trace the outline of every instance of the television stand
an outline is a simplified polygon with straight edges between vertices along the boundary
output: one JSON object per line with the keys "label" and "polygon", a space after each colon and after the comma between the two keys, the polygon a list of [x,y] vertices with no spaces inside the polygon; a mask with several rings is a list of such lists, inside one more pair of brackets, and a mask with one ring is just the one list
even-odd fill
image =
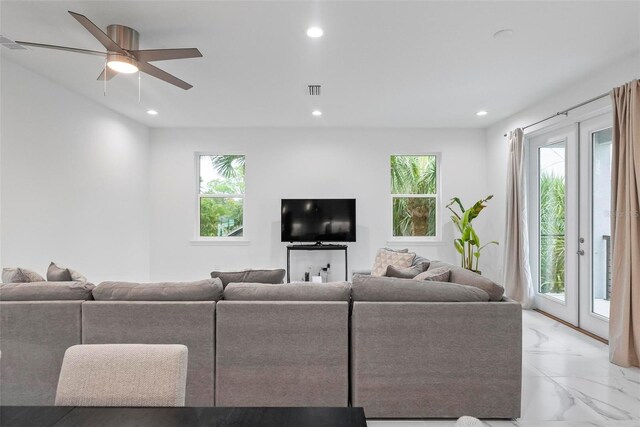
{"label": "television stand", "polygon": [[330,250],[340,250],[344,251],[345,259],[345,281],[348,281],[348,256],[347,252],[348,246],[340,244],[324,244],[320,242],[316,242],[315,244],[311,244],[287,245],[287,283],[290,283],[290,257],[291,251],[307,251]]}

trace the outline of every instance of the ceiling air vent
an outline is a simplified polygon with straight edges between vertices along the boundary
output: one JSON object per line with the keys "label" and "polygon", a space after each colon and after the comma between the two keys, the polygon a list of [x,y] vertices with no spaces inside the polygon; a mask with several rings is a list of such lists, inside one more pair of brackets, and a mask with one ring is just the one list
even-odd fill
{"label": "ceiling air vent", "polygon": [[0,45],[9,49],[16,50],[26,50],[26,48],[18,43],[2,34],[0,34]]}
{"label": "ceiling air vent", "polygon": [[321,89],[321,85],[308,85],[308,91],[309,95],[314,96],[319,96],[320,94]]}

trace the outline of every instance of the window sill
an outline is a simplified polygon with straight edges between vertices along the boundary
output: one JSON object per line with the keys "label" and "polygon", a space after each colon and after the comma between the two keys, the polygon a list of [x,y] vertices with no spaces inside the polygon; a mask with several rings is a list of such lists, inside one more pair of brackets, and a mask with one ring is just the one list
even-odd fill
{"label": "window sill", "polygon": [[250,244],[249,240],[241,238],[221,238],[217,239],[196,239],[189,242],[191,246],[246,246]]}
{"label": "window sill", "polygon": [[390,247],[399,246],[445,246],[450,244],[450,242],[446,242],[442,240],[431,240],[409,239],[404,239],[401,238],[397,239],[391,239],[387,240],[386,245]]}

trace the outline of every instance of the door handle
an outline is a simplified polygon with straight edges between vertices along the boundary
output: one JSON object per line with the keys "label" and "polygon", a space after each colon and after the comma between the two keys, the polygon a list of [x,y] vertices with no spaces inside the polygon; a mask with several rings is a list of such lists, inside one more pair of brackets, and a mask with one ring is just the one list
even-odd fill
{"label": "door handle", "polygon": [[577,254],[583,256],[585,255],[585,251],[581,249],[577,251]]}

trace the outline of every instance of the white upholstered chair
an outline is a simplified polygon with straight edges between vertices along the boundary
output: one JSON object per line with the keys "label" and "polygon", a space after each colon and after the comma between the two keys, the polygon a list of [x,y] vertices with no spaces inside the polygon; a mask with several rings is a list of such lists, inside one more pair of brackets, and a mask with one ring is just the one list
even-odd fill
{"label": "white upholstered chair", "polygon": [[184,406],[187,370],[188,348],[183,345],[113,344],[99,344],[97,345],[76,345],[68,348],[65,353],[59,379],[55,402],[56,406],[119,406],[128,407],[151,406]]}
{"label": "white upholstered chair", "polygon": [[482,421],[476,418],[469,416],[464,416],[459,418],[456,422],[455,427],[484,427],[485,425]]}

